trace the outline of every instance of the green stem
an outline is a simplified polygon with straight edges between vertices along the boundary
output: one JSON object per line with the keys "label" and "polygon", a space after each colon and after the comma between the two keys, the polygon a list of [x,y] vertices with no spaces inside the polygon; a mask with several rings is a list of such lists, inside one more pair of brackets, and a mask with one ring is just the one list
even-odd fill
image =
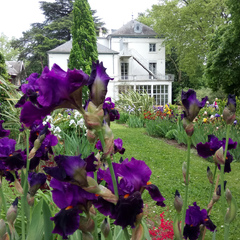
{"label": "green stem", "polygon": [[[119,197],[118,192],[117,183],[115,173],[113,167],[112,162],[110,158],[111,157],[107,157],[107,161],[108,165],[110,171],[113,184],[114,190],[114,194],[118,197]],[[105,146],[104,138],[102,132],[103,131],[99,131],[98,134],[102,145],[103,151]]]}
{"label": "green stem", "polygon": [[26,236],[25,227],[25,209],[27,198],[27,190],[28,172],[30,163],[29,158],[29,131],[27,128],[26,133],[26,150],[27,154],[26,171],[24,180],[23,189],[23,195],[21,199],[21,224],[22,230],[21,228],[22,234],[22,240],[25,240],[25,234]]}
{"label": "green stem", "polygon": [[124,228],[124,235],[126,240],[130,240],[130,238],[127,228]]}
{"label": "green stem", "polygon": [[3,185],[3,184],[2,182],[0,189],[0,194],[2,201],[2,206],[5,213],[6,214],[7,213],[7,209],[6,202],[2,187]]}
{"label": "green stem", "polygon": [[[220,174],[221,180],[221,204],[223,219],[225,215],[225,196],[224,192],[225,194],[224,185],[224,169],[225,165],[221,165],[221,176]],[[228,147],[229,138],[230,126],[231,125],[227,124],[226,137],[226,141],[224,155],[224,160],[226,160],[227,153]]]}
{"label": "green stem", "polygon": [[210,202],[212,198],[214,184],[216,175],[217,166],[215,163],[215,167],[213,177],[213,183],[211,185],[209,196],[208,202]]}
{"label": "green stem", "polygon": [[224,223],[226,224],[223,226],[225,226],[224,233],[224,240],[228,240],[229,236],[229,224]]}
{"label": "green stem", "polygon": [[184,227],[185,221],[186,213],[188,197],[188,193],[189,177],[190,161],[190,154],[191,142],[191,138],[192,137],[188,136],[187,143],[187,167],[186,178],[185,191],[185,195],[183,208],[183,212],[181,228],[182,236],[183,234]]}

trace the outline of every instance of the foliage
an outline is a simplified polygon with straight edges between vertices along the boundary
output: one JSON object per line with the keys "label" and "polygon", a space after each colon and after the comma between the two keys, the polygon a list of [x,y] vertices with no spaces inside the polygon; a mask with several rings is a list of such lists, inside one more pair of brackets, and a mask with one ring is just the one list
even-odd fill
{"label": "foliage", "polygon": [[[181,0],[163,0],[157,5],[153,5],[151,10],[148,11],[143,15],[139,17],[140,21],[147,24],[151,23],[151,27],[161,36],[165,36],[166,56],[175,66],[175,68],[178,73],[177,78],[178,83],[181,84],[181,72],[186,73],[192,84],[202,84],[203,80],[201,76],[203,72],[203,66],[208,50],[208,45],[207,45],[209,34],[212,34],[227,18],[227,8],[224,0],[212,0],[208,1],[202,0],[195,1]],[[185,81],[189,79],[184,77]]]}
{"label": "foliage", "polygon": [[144,119],[134,115],[130,115],[127,121],[127,125],[131,128],[140,128],[144,127],[145,123]]}
{"label": "foliage", "polygon": [[128,120],[130,115],[128,114],[130,113],[123,112],[119,112],[120,116],[120,119],[116,120],[116,122],[120,124],[124,124],[127,123]]}
{"label": "foliage", "polygon": [[[40,1],[40,9],[42,10],[46,20],[42,23],[35,23],[31,24],[31,28],[25,32],[23,32],[23,36],[19,39],[15,39],[11,42],[11,46],[15,49],[19,49],[19,54],[18,59],[27,61],[25,64],[27,75],[29,75],[34,72],[41,74],[44,66],[48,65],[47,51],[50,50],[71,39],[71,31],[73,20],[72,10],[73,10],[73,0],[57,0],[54,2],[48,2]],[[99,17],[93,16],[95,23],[95,28],[103,27],[104,23],[100,21]],[[97,12],[93,10],[92,13],[93,15]]]}
{"label": "foliage", "polygon": [[16,61],[19,53],[18,50],[19,49],[13,49],[11,46],[11,41],[14,39],[10,40],[9,39],[5,34],[4,36],[3,32],[0,36],[0,51],[4,56],[6,61]]}
{"label": "foliage", "polygon": [[0,77],[4,79],[8,79],[8,76],[6,68],[5,60],[4,56],[0,51]]}
{"label": "foliage", "polygon": [[154,98],[150,97],[147,93],[141,94],[135,91],[128,91],[130,92],[120,94],[119,96],[119,100],[116,103],[120,111],[128,112],[129,114],[133,114],[137,116],[139,116],[146,110],[151,110],[153,105],[155,101]]}
{"label": "foliage", "polygon": [[0,119],[6,121],[5,123],[5,127],[10,130],[11,130],[11,136],[19,141],[20,141],[21,134],[19,134],[19,130],[21,126],[19,119],[20,113],[20,109],[14,107],[21,95],[20,92],[17,91],[17,87],[9,82],[8,80],[5,80],[1,78],[0,89],[0,113],[1,111]]}
{"label": "foliage", "polygon": [[[151,182],[157,182],[157,186],[161,186],[161,193],[165,196],[167,208],[170,211],[164,211],[167,220],[173,219],[174,213],[174,205],[173,205],[175,190],[178,189],[180,193],[184,191],[184,181],[180,180],[182,177],[182,164],[186,158],[186,150],[183,148],[178,148],[165,142],[163,139],[153,138],[145,134],[146,129],[142,128],[129,128],[125,126],[117,124],[112,124],[112,128],[115,135],[119,136],[128,147],[123,156],[123,159],[130,158],[134,152],[137,159],[144,159],[144,160],[152,170],[153,174],[151,178]],[[191,193],[189,197],[189,203],[193,203],[197,198],[197,204],[202,208],[207,207],[210,188],[210,184],[206,176],[206,172],[207,166],[214,167],[208,161],[196,155],[196,151],[191,151],[191,170],[190,174]],[[227,184],[233,195],[237,197],[238,207],[240,203],[239,184],[239,180],[236,181],[238,174],[240,170],[240,166],[238,162],[232,162],[232,172],[226,176]],[[147,216],[149,220],[153,220],[163,212],[153,204],[152,204],[147,194],[143,196],[148,206]],[[221,226],[220,213],[220,204],[216,204],[215,208],[211,213],[211,219],[217,226]],[[232,223],[231,238],[228,239],[237,239],[240,233],[239,224],[239,218]],[[223,228],[219,227],[217,232],[216,239],[220,240],[224,240],[223,235]],[[212,235],[208,230],[205,239],[212,239]],[[151,222],[150,229],[153,226]],[[154,226],[158,226],[157,222]]]}
{"label": "foliage", "polygon": [[229,17],[225,23],[213,34],[211,36],[209,43],[209,52],[207,56],[206,75],[210,87],[215,91],[222,87],[225,93],[229,94],[229,93],[233,94],[240,95],[240,89],[238,81],[240,75],[239,60],[240,46],[239,39],[240,31],[239,18],[240,14],[239,7],[240,9],[239,1],[235,1],[229,0],[227,3],[229,7],[230,11]]}

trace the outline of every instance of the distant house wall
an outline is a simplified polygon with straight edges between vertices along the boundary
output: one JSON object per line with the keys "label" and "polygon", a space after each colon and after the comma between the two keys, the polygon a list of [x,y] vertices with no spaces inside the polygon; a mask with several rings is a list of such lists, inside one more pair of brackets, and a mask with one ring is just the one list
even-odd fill
{"label": "distant house wall", "polygon": [[49,68],[52,68],[53,64],[55,63],[61,67],[64,71],[67,71],[68,69],[68,62],[70,54],[68,53],[60,54],[62,53],[52,53],[50,54],[49,55]]}

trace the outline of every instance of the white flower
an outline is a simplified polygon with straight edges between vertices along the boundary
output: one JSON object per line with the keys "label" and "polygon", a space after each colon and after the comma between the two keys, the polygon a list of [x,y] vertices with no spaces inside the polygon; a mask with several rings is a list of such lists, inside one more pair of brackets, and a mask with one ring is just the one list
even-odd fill
{"label": "white flower", "polygon": [[55,127],[53,124],[50,124],[50,126],[49,130],[52,131],[56,128]]}
{"label": "white flower", "polygon": [[46,122],[52,122],[53,120],[52,116],[48,115],[46,118]]}
{"label": "white flower", "polygon": [[76,112],[75,110],[74,115],[75,120],[76,118],[81,116],[81,115],[77,110]]}
{"label": "white flower", "polygon": [[214,117],[214,115],[212,115],[211,114],[210,119],[213,119]]}
{"label": "white flower", "polygon": [[54,133],[60,133],[61,131],[60,127],[58,126],[54,129]]}
{"label": "white flower", "polygon": [[77,126],[80,126],[81,128],[85,127],[85,124],[84,119],[81,119],[77,122]]}
{"label": "white flower", "polygon": [[73,123],[76,127],[76,124],[74,120],[72,119],[71,118],[69,125],[70,127]]}

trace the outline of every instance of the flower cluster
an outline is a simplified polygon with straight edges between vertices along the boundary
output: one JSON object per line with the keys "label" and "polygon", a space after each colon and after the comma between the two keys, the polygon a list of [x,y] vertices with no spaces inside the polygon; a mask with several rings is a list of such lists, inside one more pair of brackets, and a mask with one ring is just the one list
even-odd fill
{"label": "flower cluster", "polygon": [[153,240],[166,240],[173,239],[174,237],[173,226],[173,222],[165,219],[164,217],[164,213],[163,211],[160,215],[160,224],[157,228],[155,227],[149,229],[149,233],[152,239]]}

